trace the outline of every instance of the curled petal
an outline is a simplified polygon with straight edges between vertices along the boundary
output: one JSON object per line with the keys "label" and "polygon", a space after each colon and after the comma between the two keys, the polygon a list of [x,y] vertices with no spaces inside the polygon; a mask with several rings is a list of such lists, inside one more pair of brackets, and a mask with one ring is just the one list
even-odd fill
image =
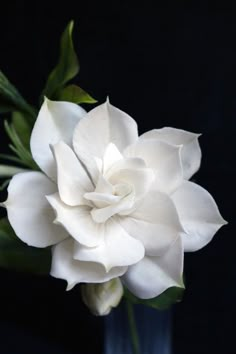
{"label": "curled petal", "polygon": [[56,162],[57,166],[57,177],[59,193],[61,198],[63,202],[71,206],[82,205],[84,204],[84,200],[83,195],[88,192],[94,189],[93,185],[89,177],[84,168],[70,147],[62,142],[60,142],[52,147]]}
{"label": "curled petal", "polygon": [[56,218],[54,222],[63,226],[72,237],[79,242],[84,245],[90,247],[94,247],[100,244],[104,237],[103,225],[94,222],[91,216],[89,207],[85,206],[72,207],[65,204],[61,201],[58,193],[47,196],[48,202],[50,203],[56,214]]}
{"label": "curled petal", "polygon": [[106,224],[104,227],[104,241],[97,247],[92,248],[84,247],[78,244],[75,244],[74,255],[75,259],[88,262],[88,261],[100,263],[105,267],[106,271],[110,271],[113,267],[122,266],[127,266],[136,263],[141,260],[144,256],[144,248],[142,244],[137,240],[129,236],[125,230],[121,228],[121,226],[115,220],[111,219]]}
{"label": "curled petal", "polygon": [[210,242],[214,235],[220,227],[227,223],[222,217],[214,200],[210,194],[204,189],[198,185],[189,181],[185,181],[172,196],[172,198],[178,211],[179,217],[185,231],[183,235],[184,251],[195,251],[203,247]]}
{"label": "curled petal", "polygon": [[139,169],[122,169],[118,170],[114,173],[112,175],[109,179],[109,181],[112,185],[116,185],[120,184],[127,185],[133,188],[134,190],[136,200],[137,199],[143,197],[149,190],[155,178],[155,176],[153,170],[149,168],[141,168]]}
{"label": "curled petal", "polygon": [[116,267],[112,269],[108,272],[105,271],[104,267],[100,264],[92,262],[82,262],[73,258],[74,241],[71,239],[63,241],[52,248],[52,261],[51,270],[50,274],[54,277],[66,280],[68,284],[67,290],[69,290],[79,283],[101,283],[120,276],[124,274],[128,267]]}
{"label": "curled petal", "polygon": [[201,151],[198,140],[200,134],[197,134],[182,130],[169,127],[166,127],[161,129],[155,129],[147,132],[140,136],[140,139],[157,139],[173,145],[182,145],[183,147],[181,150],[181,159],[183,170],[183,175],[185,179],[190,179],[194,173],[196,173],[200,166],[201,158]]}
{"label": "curled petal", "polygon": [[8,218],[17,236],[28,245],[38,247],[46,247],[57,243],[63,240],[69,236],[67,232],[60,226],[54,224],[53,222],[55,215],[45,196],[46,194],[56,192],[56,185],[40,172],[28,172],[24,173],[20,173],[14,176],[11,181],[8,188],[8,200],[4,203],[7,209]]}
{"label": "curled petal", "polygon": [[129,157],[136,157],[140,158],[144,160],[148,168],[152,168],[155,173],[155,180],[153,184],[153,188],[162,192],[169,194],[176,190],[181,183],[183,178],[181,162],[180,157],[180,153],[181,147],[171,145],[156,139],[140,139],[137,143],[130,146],[126,148],[124,152],[124,156]]}
{"label": "curled petal", "polygon": [[135,199],[135,195],[133,190],[131,190],[129,194],[122,198],[120,198],[117,195],[118,199],[119,200],[113,200],[114,203],[111,203],[112,201],[110,197],[110,205],[100,208],[96,208],[92,209],[91,214],[92,217],[95,222],[99,223],[103,223],[107,221],[110,217],[116,214],[128,213],[131,212],[134,206]]}
{"label": "curled petal", "polygon": [[56,144],[61,140],[70,146],[72,143],[72,135],[75,127],[79,121],[86,113],[84,109],[73,103],[51,101],[46,98],[41,108],[33,129],[30,142],[32,155],[34,159],[39,166],[48,176],[54,180],[56,180],[56,168],[55,163],[50,146]]}
{"label": "curled petal", "polygon": [[123,282],[128,289],[139,298],[146,299],[155,297],[159,295],[167,289],[174,286],[182,287],[183,285],[182,281],[183,265],[183,250],[181,238],[179,237],[166,253],[159,257],[152,257],[146,256],[141,261],[134,265],[129,267],[127,271],[122,278]]}
{"label": "curled petal", "polygon": [[119,221],[122,227],[126,230],[128,234],[140,241],[141,241],[145,248],[145,254],[149,256],[160,256],[173,244],[180,235],[183,229],[180,223],[176,209],[174,204],[170,197],[162,193],[155,191],[150,191],[141,202],[133,213],[125,217],[120,217]]}

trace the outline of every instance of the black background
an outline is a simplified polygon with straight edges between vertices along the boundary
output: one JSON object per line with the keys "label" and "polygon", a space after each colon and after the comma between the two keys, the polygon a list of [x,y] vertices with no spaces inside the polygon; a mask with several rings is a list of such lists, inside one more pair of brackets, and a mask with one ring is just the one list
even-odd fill
{"label": "black background", "polygon": [[[202,250],[193,254],[186,254],[185,267],[187,289],[182,303],[173,307],[173,338],[174,354],[199,354],[236,353],[234,331],[236,288],[235,229],[235,189],[236,177],[235,166],[236,106],[236,12],[232,5],[215,4],[210,8],[207,3],[196,5],[180,2],[162,7],[146,2],[139,6],[136,2],[111,1],[106,3],[87,1],[47,2],[8,1],[1,5],[0,22],[0,68],[30,102],[37,104],[37,98],[43,87],[48,73],[57,61],[59,37],[69,20],[74,19],[76,24],[74,33],[75,45],[80,59],[81,71],[77,82],[102,103],[108,94],[111,102],[134,117],[140,128],[140,132],[164,126],[172,126],[203,134],[200,141],[203,152],[202,166],[194,179],[214,196],[224,218],[229,221],[229,225],[223,228],[209,245]],[[43,278],[0,270],[0,354],[102,353],[102,319],[90,316],[80,301],[78,289],[65,293],[65,282],[49,278]],[[1,132],[1,150],[5,150],[6,137]]]}

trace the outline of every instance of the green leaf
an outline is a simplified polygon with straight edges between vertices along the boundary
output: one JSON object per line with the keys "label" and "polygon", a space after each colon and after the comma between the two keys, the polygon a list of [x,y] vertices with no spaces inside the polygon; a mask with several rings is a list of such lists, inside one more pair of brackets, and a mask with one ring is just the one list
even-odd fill
{"label": "green leaf", "polygon": [[34,170],[38,170],[38,167],[33,159],[31,154],[29,150],[24,146],[19,135],[17,133],[15,128],[13,124],[9,124],[5,119],[4,123],[5,129],[7,133],[13,144],[14,145],[10,144],[9,146],[12,151],[17,155],[24,164]]}
{"label": "green leaf", "polygon": [[79,64],[77,56],[75,52],[72,38],[72,34],[74,23],[72,20],[67,26],[61,38],[60,47],[60,54],[58,63],[52,71],[49,76],[44,90],[43,95],[49,98],[53,99],[56,92],[62,88],[66,83],[77,75],[79,71]]}
{"label": "green leaf", "polygon": [[16,271],[24,272],[28,272],[36,274],[49,274],[51,263],[51,252],[50,248],[46,248],[42,249],[28,246],[18,239],[9,223],[9,221],[5,218],[0,219],[0,267]]}
{"label": "green leaf", "polygon": [[96,100],[91,97],[88,93],[78,86],[73,84],[62,89],[58,94],[57,98],[61,101],[67,101],[72,102],[78,104],[85,103],[89,104],[93,104],[97,102]]}
{"label": "green leaf", "polygon": [[138,298],[126,289],[125,290],[124,296],[130,301],[135,304],[142,304],[147,306],[152,307],[158,310],[164,310],[168,308],[175,303],[181,302],[185,288],[183,287],[171,287],[158,296],[154,298],[150,299],[140,299]]}
{"label": "green leaf", "polygon": [[15,156],[7,154],[0,153],[0,159],[6,160],[9,161],[16,162],[16,163],[24,165],[24,162],[19,158]]}
{"label": "green leaf", "polygon": [[31,132],[31,128],[25,115],[24,115],[20,112],[15,111],[12,115],[12,123],[18,136],[20,136],[22,143],[26,149],[30,150],[30,142]]}
{"label": "green leaf", "polygon": [[19,111],[28,113],[29,118],[32,123],[32,119],[36,117],[36,112],[34,108],[25,101],[18,91],[9,81],[4,74],[0,71],[0,112],[7,112],[15,110],[19,110]]}
{"label": "green leaf", "polygon": [[27,170],[18,167],[6,165],[0,165],[0,178],[10,177],[20,172],[23,172]]}
{"label": "green leaf", "polygon": [[9,184],[11,179],[8,179],[4,181],[0,186],[0,192],[2,192]]}

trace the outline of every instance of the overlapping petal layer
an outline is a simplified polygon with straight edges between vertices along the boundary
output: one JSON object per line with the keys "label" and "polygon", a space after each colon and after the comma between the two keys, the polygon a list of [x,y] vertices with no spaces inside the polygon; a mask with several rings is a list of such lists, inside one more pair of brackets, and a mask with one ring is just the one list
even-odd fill
{"label": "overlapping petal layer", "polygon": [[39,166],[49,177],[40,172],[21,173],[13,177],[8,188],[8,198],[5,204],[10,222],[16,233],[24,242],[37,247],[45,247],[53,245],[51,275],[68,281],[68,289],[81,282],[90,283],[101,283],[120,276],[124,284],[137,296],[144,299],[157,296],[171,286],[182,286],[183,252],[196,250],[206,245],[222,225],[226,223],[221,216],[216,204],[210,194],[198,185],[187,181],[199,168],[201,155],[197,134],[171,128],[165,128],[148,132],[138,138],[137,125],[133,119],[107,102],[86,113],[83,109],[74,104],[66,102],[54,102],[46,99],[40,111],[31,136],[31,148],[33,157]]}

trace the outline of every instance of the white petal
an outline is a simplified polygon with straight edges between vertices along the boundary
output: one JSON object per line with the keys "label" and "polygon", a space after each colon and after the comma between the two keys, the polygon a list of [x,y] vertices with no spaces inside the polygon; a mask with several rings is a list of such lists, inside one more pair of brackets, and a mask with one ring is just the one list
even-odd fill
{"label": "white petal", "polygon": [[153,256],[161,256],[176,240],[180,235],[183,230],[180,224],[177,212],[173,201],[165,194],[155,191],[150,191],[142,201],[134,212],[126,217],[120,217],[120,224],[131,236],[141,241],[145,248],[146,255]]}
{"label": "white petal", "polygon": [[103,174],[112,166],[118,161],[122,160],[123,158],[123,157],[117,148],[113,143],[109,143],[104,153],[103,160]]}
{"label": "white petal", "polygon": [[74,257],[79,260],[101,263],[105,268],[107,272],[114,267],[121,266],[127,266],[136,263],[141,260],[144,256],[144,248],[140,242],[129,236],[123,228],[115,220],[111,219],[104,225],[104,241],[97,247],[92,248],[84,247],[78,244],[75,244]]}
{"label": "white petal", "polygon": [[92,218],[90,214],[90,208],[85,206],[71,207],[65,204],[61,201],[58,193],[54,193],[56,194],[46,196],[49,202],[54,210],[56,214],[56,218],[55,222],[63,226],[73,238],[82,244],[89,247],[94,247],[100,244],[104,237],[103,225],[95,223]]}
{"label": "white petal", "polygon": [[143,169],[147,167],[144,160],[140,158],[123,158],[116,162],[105,172],[104,176],[108,179],[114,174],[120,171],[121,170],[132,170]]}
{"label": "white petal", "polygon": [[27,172],[25,173],[20,173],[14,176],[11,181],[8,188],[8,199],[4,204],[6,206],[9,220],[18,237],[29,245],[37,247],[46,247],[57,243],[69,236],[61,226],[53,224],[53,221],[55,217],[53,210],[46,199],[45,195],[56,191],[56,185],[40,172]]}
{"label": "white petal", "polygon": [[78,122],[86,113],[84,109],[73,103],[51,101],[46,98],[40,110],[32,132],[30,144],[31,146],[31,151],[34,159],[41,169],[51,178],[55,180],[56,178],[56,168],[52,153],[50,146],[55,144],[62,140],[70,146],[72,143],[72,137],[74,129]]}
{"label": "white petal", "polygon": [[227,223],[221,216],[217,206],[213,198],[205,189],[194,183],[185,181],[173,195],[172,198],[175,204],[182,224],[186,233],[183,236],[184,247],[185,251],[195,251],[203,247],[210,242],[214,235],[222,225]]}
{"label": "white petal", "polygon": [[56,162],[57,166],[57,179],[60,197],[63,202],[71,206],[82,205],[84,204],[84,194],[93,190],[94,188],[91,181],[83,167],[78,159],[70,147],[62,142],[60,142],[52,147]]}
{"label": "white petal", "polygon": [[67,291],[75,285],[82,282],[87,283],[101,283],[124,274],[127,268],[128,267],[117,267],[112,269],[108,272],[106,272],[103,266],[99,264],[91,262],[86,262],[75,260],[73,257],[74,242],[72,238],[64,241],[53,247],[52,252],[52,263],[51,270],[50,274],[54,277],[66,280],[68,283]]}
{"label": "white petal", "polygon": [[110,217],[116,214],[124,213],[128,213],[132,211],[135,201],[135,194],[133,190],[131,190],[129,194],[122,198],[116,203],[111,204],[106,207],[100,208],[96,208],[92,209],[91,214],[92,217],[95,222],[99,223],[103,223],[107,221]]}
{"label": "white petal", "polygon": [[180,153],[181,147],[170,145],[164,142],[160,141],[156,139],[140,139],[137,143],[126,148],[124,152],[124,156],[129,157],[138,157],[144,160],[147,166],[148,167],[154,170],[156,178],[153,187],[158,190],[166,193],[170,193],[176,189],[180,184],[183,178],[181,162],[180,157]]}
{"label": "white petal", "polygon": [[149,168],[131,169],[126,168],[128,169],[122,169],[118,170],[109,177],[109,182],[113,185],[122,184],[126,184],[134,189],[136,199],[140,198],[147,193],[151,186],[155,178],[155,176],[153,170]]}
{"label": "white petal", "polygon": [[105,151],[109,143],[113,143],[121,153],[125,147],[135,142],[138,137],[136,122],[129,116],[125,113],[116,108],[107,102],[101,105],[100,105],[89,112],[84,119],[79,122],[75,130],[73,138],[73,143],[76,154],[78,155],[85,164],[87,168],[90,167],[92,176],[94,166],[92,166],[90,161],[91,157],[103,158]]}
{"label": "white petal", "polygon": [[200,135],[183,130],[173,128],[169,127],[167,127],[160,129],[155,129],[147,132],[140,136],[141,139],[157,139],[168,143],[174,145],[183,145],[181,152],[181,159],[183,170],[183,175],[185,179],[191,178],[194,173],[196,173],[200,166],[201,158],[201,150],[199,144],[198,139]]}
{"label": "white petal", "polygon": [[96,207],[101,208],[105,207],[109,204],[116,201],[120,200],[120,197],[116,197],[113,193],[113,186],[101,175],[100,175],[95,189],[94,192],[87,193],[83,194],[85,199],[93,202],[93,206],[95,205]]}
{"label": "white petal", "polygon": [[180,236],[171,247],[160,257],[145,257],[138,263],[128,268],[128,270],[122,278],[123,282],[131,292],[139,298],[146,299],[155,297],[159,295],[167,289],[174,286],[182,287],[183,259],[183,249]]}

